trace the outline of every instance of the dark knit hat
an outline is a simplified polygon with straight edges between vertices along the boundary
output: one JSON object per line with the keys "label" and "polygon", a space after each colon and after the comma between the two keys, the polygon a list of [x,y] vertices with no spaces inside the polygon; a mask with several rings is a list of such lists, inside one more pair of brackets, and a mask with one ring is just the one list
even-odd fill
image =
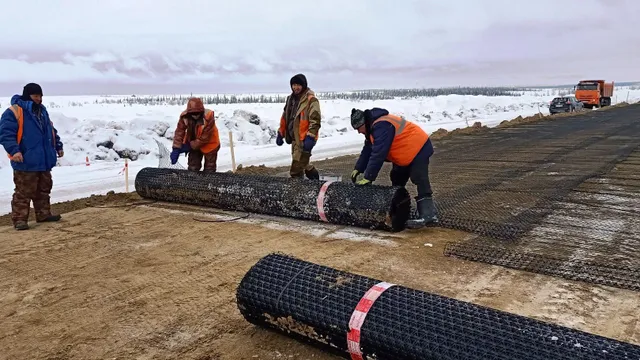
{"label": "dark knit hat", "polygon": [[297,74],[293,76],[290,81],[290,86],[294,85],[292,84],[297,84],[302,86],[303,88],[307,88],[308,86],[306,77],[302,74]]}
{"label": "dark knit hat", "polygon": [[357,129],[364,125],[365,125],[365,113],[361,110],[353,108],[351,112],[351,124],[354,129]]}
{"label": "dark knit hat", "polygon": [[33,95],[43,95],[43,92],[41,86],[35,83],[30,83],[26,85],[23,87],[22,100],[28,101],[31,100],[30,96]]}

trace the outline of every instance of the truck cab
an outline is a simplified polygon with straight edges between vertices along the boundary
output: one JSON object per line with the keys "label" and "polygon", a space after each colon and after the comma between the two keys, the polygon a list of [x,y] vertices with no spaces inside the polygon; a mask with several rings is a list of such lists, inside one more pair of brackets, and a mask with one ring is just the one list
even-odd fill
{"label": "truck cab", "polygon": [[607,83],[603,80],[581,80],[574,88],[576,99],[584,104],[585,108],[591,109],[597,107],[611,106],[611,99],[613,92],[614,82]]}

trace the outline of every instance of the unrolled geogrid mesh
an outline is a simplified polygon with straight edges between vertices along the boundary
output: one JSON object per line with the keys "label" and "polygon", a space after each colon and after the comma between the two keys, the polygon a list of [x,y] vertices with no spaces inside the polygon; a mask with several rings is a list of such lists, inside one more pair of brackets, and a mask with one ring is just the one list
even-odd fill
{"label": "unrolled geogrid mesh", "polygon": [[446,255],[547,274],[577,280],[640,291],[640,256],[638,252],[640,245],[640,187],[640,165],[637,161],[640,157],[640,149],[619,164],[606,175],[588,179],[562,199],[556,199],[550,206],[549,214],[542,219],[533,230],[510,243],[500,243],[488,238],[478,238],[465,242],[448,244],[445,250]]}
{"label": "unrolled geogrid mesh", "polygon": [[[640,248],[639,188],[640,157],[640,104],[587,112],[583,114],[498,129],[488,129],[479,134],[461,135],[434,141],[435,152],[430,165],[430,175],[435,201],[439,214],[439,226],[471,232],[481,236],[469,244],[449,245],[446,254],[496,264],[626,288],[639,289],[640,281],[637,273],[628,273],[622,282],[617,275],[607,275],[604,265],[609,259],[640,268],[640,252],[630,250]],[[319,171],[341,175],[346,182],[358,156],[314,162]],[[519,262],[506,260],[495,251],[496,246],[512,253],[534,254],[538,260],[524,266]],[[376,183],[389,184],[390,164],[385,164]],[[558,261],[565,261],[572,266],[558,268]],[[415,196],[415,187],[409,182],[408,191]],[[570,213],[570,218],[560,218],[563,213]]]}
{"label": "unrolled geogrid mesh", "polygon": [[327,186],[324,198],[320,198],[321,207],[319,207],[319,194],[324,181],[273,177],[258,175],[244,175],[229,173],[198,172],[183,170],[151,168],[144,168],[136,176],[135,187],[138,194],[143,197],[157,200],[220,208],[230,210],[243,211],[317,221],[323,221],[320,216],[320,209],[324,210],[326,220],[330,223],[393,231],[403,230],[409,216],[410,200],[407,190],[401,187],[379,186],[358,187],[341,182],[336,182]]}
{"label": "unrolled geogrid mesh", "polygon": [[[185,169],[178,161],[176,164],[171,164],[170,152],[163,144],[156,140],[155,141],[158,147],[159,157],[159,161],[158,168]],[[184,156],[184,154],[181,155]]]}
{"label": "unrolled geogrid mesh", "polygon": [[[531,360],[578,359],[640,359],[640,347],[630,344],[441,296],[400,286],[392,286],[375,301],[362,326],[361,349],[365,355],[378,359],[454,359],[458,360],[485,359]],[[251,323],[273,329],[322,347],[348,358],[346,339],[350,317],[361,298],[378,280],[345,272],[278,254],[271,254],[261,259],[245,275],[237,290],[237,304],[243,316]]]}

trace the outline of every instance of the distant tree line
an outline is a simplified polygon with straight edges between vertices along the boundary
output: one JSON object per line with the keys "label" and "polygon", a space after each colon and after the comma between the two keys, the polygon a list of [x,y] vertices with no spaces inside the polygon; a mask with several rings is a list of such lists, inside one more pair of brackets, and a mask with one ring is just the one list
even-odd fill
{"label": "distant tree line", "polygon": [[[316,93],[317,97],[322,100],[348,100],[352,101],[367,100],[411,99],[421,97],[433,97],[445,95],[502,96],[520,96],[525,89],[519,88],[497,87],[455,87],[453,88],[411,89],[395,89],[363,90],[347,92],[332,92]],[[174,95],[140,96],[133,95],[125,98],[104,98],[95,100],[95,104],[154,105],[184,105],[192,95]],[[285,103],[286,95],[217,95],[206,95],[201,97],[205,104],[275,103]]]}

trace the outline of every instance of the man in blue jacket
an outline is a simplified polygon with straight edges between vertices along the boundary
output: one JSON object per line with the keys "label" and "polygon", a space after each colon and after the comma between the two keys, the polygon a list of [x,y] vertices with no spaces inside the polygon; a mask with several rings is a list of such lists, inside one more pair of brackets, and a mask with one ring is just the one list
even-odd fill
{"label": "man in blue jacket", "polygon": [[[406,186],[409,179],[417,186],[417,194],[416,201],[418,216],[407,221],[406,226],[410,228],[418,228],[437,221],[437,213],[433,201],[428,169],[430,159],[434,151],[429,135],[417,125],[399,116],[390,114],[386,109],[373,108],[364,111],[357,109],[352,109],[351,118],[351,126],[365,136],[365,143],[351,175],[352,181],[358,185],[367,185],[375,181],[385,161],[389,161],[393,164],[390,174],[390,179],[393,186]],[[363,178],[357,181],[358,174],[363,174]]]}
{"label": "man in blue jacket", "polygon": [[50,222],[60,220],[61,216],[52,214],[50,210],[50,193],[53,185],[51,171],[56,164],[57,158],[64,156],[63,145],[50,119],[47,111],[42,102],[42,89],[38,84],[30,83],[24,87],[22,95],[14,95],[11,99],[11,107],[4,112],[0,119],[0,143],[4,148],[11,161],[15,188],[12,201],[12,212],[11,217],[15,230],[25,230],[29,228],[28,221],[31,200],[33,202],[37,222]]}

